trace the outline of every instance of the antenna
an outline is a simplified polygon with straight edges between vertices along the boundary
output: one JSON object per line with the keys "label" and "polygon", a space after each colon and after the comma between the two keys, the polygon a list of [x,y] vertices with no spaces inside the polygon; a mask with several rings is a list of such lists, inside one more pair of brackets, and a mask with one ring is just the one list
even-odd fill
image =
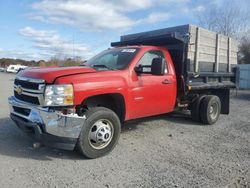
{"label": "antenna", "polygon": [[72,58],[74,61],[75,57],[75,36],[73,32],[73,47],[72,56],[73,56]]}

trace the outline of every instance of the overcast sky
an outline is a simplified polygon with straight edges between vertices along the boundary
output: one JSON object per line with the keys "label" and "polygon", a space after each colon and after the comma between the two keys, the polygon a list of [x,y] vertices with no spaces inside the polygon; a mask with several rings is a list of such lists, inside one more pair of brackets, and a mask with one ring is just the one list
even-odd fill
{"label": "overcast sky", "polygon": [[[212,0],[208,1],[204,0],[74,0],[70,1],[64,0],[0,0],[0,57],[20,58],[30,60],[48,59],[55,56],[62,58],[79,56],[84,59],[87,59],[100,51],[109,47],[111,41],[118,41],[120,35],[149,30],[185,24],[189,23],[198,25],[197,14],[203,12],[213,4],[221,6],[229,1],[225,0]],[[250,0],[238,1],[243,6],[250,6]]]}

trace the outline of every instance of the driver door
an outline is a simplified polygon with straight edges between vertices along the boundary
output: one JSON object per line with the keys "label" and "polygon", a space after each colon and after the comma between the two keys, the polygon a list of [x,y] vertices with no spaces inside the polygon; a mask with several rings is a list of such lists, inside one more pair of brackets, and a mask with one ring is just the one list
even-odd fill
{"label": "driver door", "polygon": [[132,80],[131,95],[132,104],[131,109],[131,119],[142,117],[150,116],[158,114],[161,114],[169,112],[173,110],[173,104],[172,100],[173,100],[172,92],[175,86],[171,80],[172,76],[168,74],[168,65],[166,61],[166,67],[164,75],[151,75],[151,66],[153,58],[162,58],[166,60],[161,50],[150,50],[145,53],[141,58],[136,65],[136,67],[143,66],[143,73],[140,74],[133,72],[133,77],[136,78]]}

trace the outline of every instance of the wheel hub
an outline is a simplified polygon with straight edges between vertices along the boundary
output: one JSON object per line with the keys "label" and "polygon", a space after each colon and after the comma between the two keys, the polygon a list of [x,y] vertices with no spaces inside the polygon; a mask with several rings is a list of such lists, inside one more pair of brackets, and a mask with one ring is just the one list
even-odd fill
{"label": "wheel hub", "polygon": [[100,127],[97,132],[95,141],[99,143],[104,143],[108,141],[110,137],[111,133],[109,126],[104,125]]}
{"label": "wheel hub", "polygon": [[209,112],[210,116],[212,119],[216,119],[216,118],[218,115],[218,105],[219,104],[216,103],[212,104],[209,108]]}
{"label": "wheel hub", "polygon": [[107,120],[103,119],[101,120],[99,120],[93,124],[92,128],[90,129],[89,136],[89,141],[91,146],[96,149],[101,149],[105,147],[109,144],[112,139],[113,135],[112,130],[113,130],[113,126],[111,122]]}
{"label": "wheel hub", "polygon": [[212,114],[214,110],[212,105],[211,107],[210,105],[209,113]]}

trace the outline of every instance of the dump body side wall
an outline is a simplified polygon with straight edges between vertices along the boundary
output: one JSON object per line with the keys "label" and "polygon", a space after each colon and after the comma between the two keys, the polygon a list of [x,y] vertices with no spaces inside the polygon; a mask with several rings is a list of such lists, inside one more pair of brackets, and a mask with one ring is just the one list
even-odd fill
{"label": "dump body side wall", "polygon": [[190,35],[190,39],[188,44],[187,55],[188,70],[186,71],[193,72],[231,72],[233,67],[237,64],[237,60],[238,46],[237,42],[229,37],[209,31],[205,29],[190,25],[189,30]]}

